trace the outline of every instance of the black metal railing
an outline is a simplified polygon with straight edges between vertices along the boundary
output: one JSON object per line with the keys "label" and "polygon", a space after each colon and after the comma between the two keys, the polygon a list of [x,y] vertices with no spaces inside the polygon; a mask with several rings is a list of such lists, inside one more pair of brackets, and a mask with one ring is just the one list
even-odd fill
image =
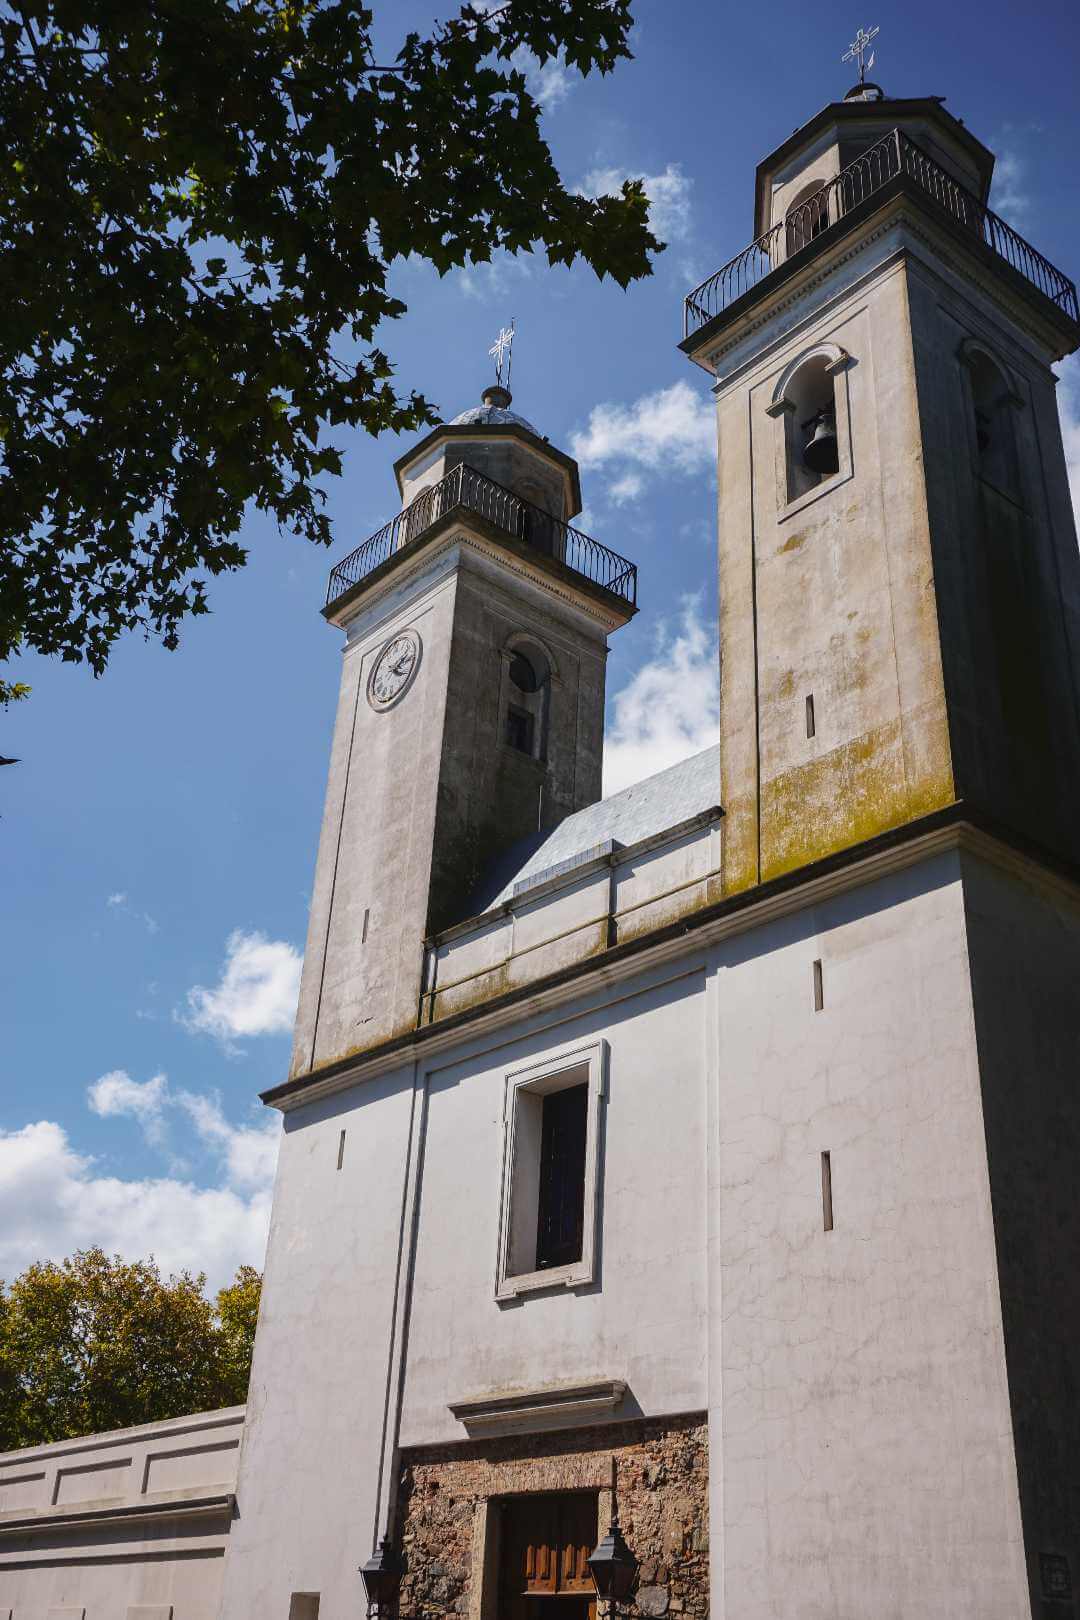
{"label": "black metal railing", "polygon": [[504,533],[562,564],[577,575],[609,591],[631,605],[636,605],[637,566],[588,536],[521,498],[464,464],[459,464],[335,567],[330,576],[327,598],[328,606],[374,572],[394,554],[418,539],[437,521],[459,507],[479,515]]}
{"label": "black metal railing", "polygon": [[1080,319],[1076,285],[1005,222],[985,206],[899,129],[892,130],[819,190],[790,209],[785,217],[690,293],[684,303],[684,336],[691,336],[773,272],[813,244],[867,198],[898,177],[905,177],[956,221],[978,235],[987,246],[1075,321]]}

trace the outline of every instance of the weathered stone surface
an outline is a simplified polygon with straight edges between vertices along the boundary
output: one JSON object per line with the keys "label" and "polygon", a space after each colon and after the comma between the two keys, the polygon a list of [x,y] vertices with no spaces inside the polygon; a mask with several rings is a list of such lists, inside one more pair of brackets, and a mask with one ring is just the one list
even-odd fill
{"label": "weathered stone surface", "polygon": [[398,1523],[406,1562],[399,1603],[400,1620],[431,1620],[447,1611],[478,1614],[475,1527],[478,1503],[509,1496],[570,1489],[609,1492],[615,1462],[619,1516],[625,1537],[641,1564],[638,1588],[628,1612],[645,1620],[659,1620],[670,1611],[705,1620],[709,1607],[707,1541],[708,1484],[707,1430],[703,1419],[692,1417],[627,1423],[415,1450],[404,1455]]}

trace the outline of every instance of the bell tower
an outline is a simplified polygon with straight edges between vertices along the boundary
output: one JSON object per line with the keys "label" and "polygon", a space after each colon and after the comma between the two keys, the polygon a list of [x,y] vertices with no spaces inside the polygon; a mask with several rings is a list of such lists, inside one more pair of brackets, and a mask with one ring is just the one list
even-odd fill
{"label": "bell tower", "polygon": [[539,835],[600,796],[607,635],[635,613],[636,571],[632,564],[571,526],[581,504],[577,464],[511,409],[511,393],[500,384],[486,390],[478,406],[435,428],[394,465],[402,509],[332,571],[325,616],[345,637],[343,673],[303,971],[291,1076],[296,1079],[416,1027],[425,935],[470,915],[470,898],[479,878],[506,848]]}
{"label": "bell tower", "polygon": [[893,99],[861,79],[758,165],[754,239],[687,298],[684,352],[713,377],[718,423],[723,891],[733,910],[778,907],[786,920],[724,963],[728,992],[714,1178],[716,1377],[710,1381],[713,1433],[712,1605],[730,1620],[953,1614],[972,1620],[1075,1620],[1080,1614],[1080,1289],[1070,1257],[1080,1250],[1080,1092],[1080,565],[1051,365],[1080,343],[1075,285],[988,207],[994,156],[936,97]]}
{"label": "bell tower", "polygon": [[725,888],[730,893],[794,870],[955,804],[1062,859],[1080,861],[1080,569],[1051,366],[1080,342],[1075,286],[987,206],[994,156],[937,98],[891,99],[863,78],[843,101],[826,107],[760,163],[757,171],[754,240],[686,299],[685,353],[714,377],[718,413],[722,683],[722,801],[726,809]]}

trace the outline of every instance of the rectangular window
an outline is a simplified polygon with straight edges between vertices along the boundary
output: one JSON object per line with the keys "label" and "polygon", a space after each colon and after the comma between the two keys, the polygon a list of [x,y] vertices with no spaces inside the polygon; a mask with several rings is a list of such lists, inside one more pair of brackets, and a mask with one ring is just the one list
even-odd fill
{"label": "rectangular window", "polygon": [[573,1048],[510,1072],[506,1078],[502,1191],[496,1297],[508,1300],[531,1290],[593,1281],[598,1214],[598,1174],[601,1103],[605,1092],[607,1043],[600,1041]]}
{"label": "rectangular window", "polygon": [[552,1093],[543,1098],[536,1259],[537,1269],[574,1263],[581,1259],[584,1207],[588,1088],[587,1082]]}
{"label": "rectangular window", "polygon": [[532,714],[511,704],[507,712],[507,744],[516,750],[532,756],[533,752],[534,730],[534,718]]}

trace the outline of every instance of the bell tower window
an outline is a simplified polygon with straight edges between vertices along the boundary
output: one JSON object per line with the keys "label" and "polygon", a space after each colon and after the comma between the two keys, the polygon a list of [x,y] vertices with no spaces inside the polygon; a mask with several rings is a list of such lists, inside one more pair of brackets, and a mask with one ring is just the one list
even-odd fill
{"label": "bell tower window", "polygon": [[550,660],[536,642],[516,639],[503,653],[505,669],[502,737],[506,747],[540,762],[546,759],[552,669]]}
{"label": "bell tower window", "polygon": [[1018,400],[1004,372],[982,347],[970,346],[963,351],[963,358],[968,368],[977,476],[1019,504],[1021,500],[1021,491],[1015,427],[1015,410]]}
{"label": "bell tower window", "polygon": [[778,420],[777,449],[777,481],[778,507],[792,508],[841,477],[849,477],[852,471],[846,370],[849,358],[845,351],[830,342],[800,356],[788,366],[776,385],[767,413]]}

